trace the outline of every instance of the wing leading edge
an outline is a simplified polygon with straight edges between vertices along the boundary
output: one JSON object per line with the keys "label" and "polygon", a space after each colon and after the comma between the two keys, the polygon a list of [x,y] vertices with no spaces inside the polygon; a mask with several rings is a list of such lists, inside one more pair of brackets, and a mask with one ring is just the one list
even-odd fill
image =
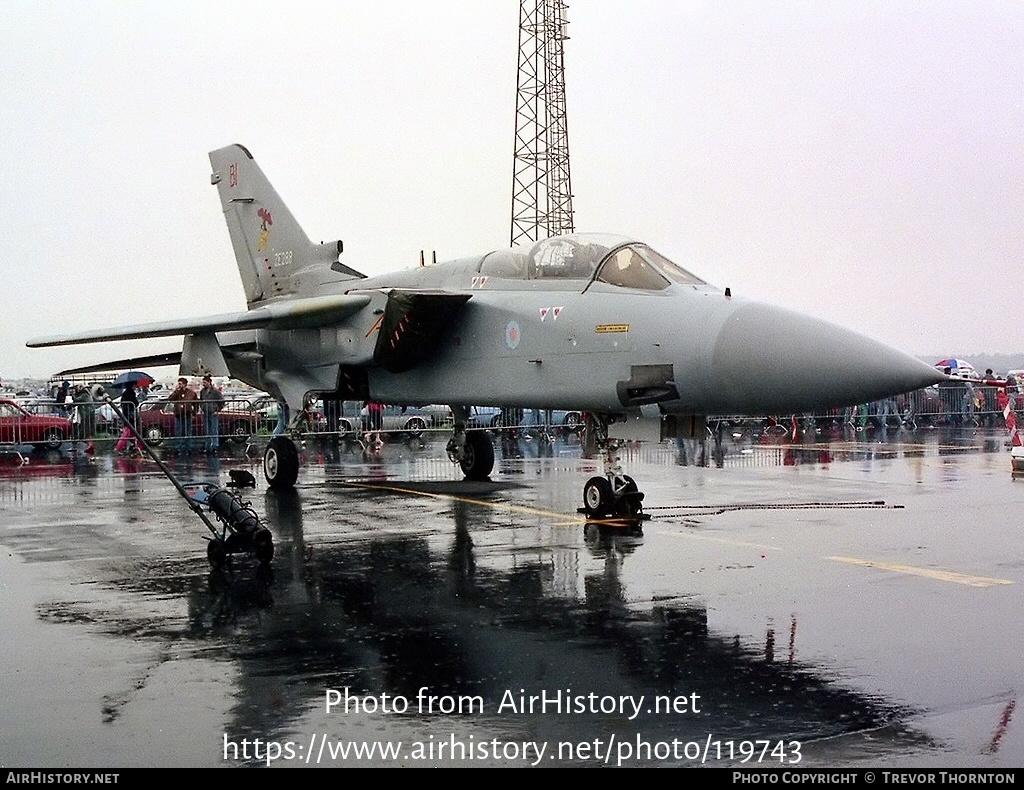
{"label": "wing leading edge", "polygon": [[200,334],[225,331],[260,329],[286,330],[315,328],[343,321],[369,304],[371,296],[364,294],[309,297],[271,303],[246,312],[136,325],[65,335],[58,335],[35,338],[26,342],[28,347],[37,348],[131,339]]}

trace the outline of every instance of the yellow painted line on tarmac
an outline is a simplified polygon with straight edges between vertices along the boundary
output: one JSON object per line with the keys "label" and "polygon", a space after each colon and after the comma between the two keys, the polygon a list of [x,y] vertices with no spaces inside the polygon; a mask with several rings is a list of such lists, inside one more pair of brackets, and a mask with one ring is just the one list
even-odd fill
{"label": "yellow painted line on tarmac", "polygon": [[374,490],[379,490],[451,501],[456,501],[488,507],[498,510],[506,510],[560,519],[562,524],[581,524],[586,523],[586,519],[582,517],[574,518],[564,513],[560,513],[503,502],[495,502],[448,494],[441,494],[394,486],[346,481],[344,485]]}
{"label": "yellow painted line on tarmac", "polygon": [[[524,513],[558,519],[556,525],[571,525],[588,523],[584,517],[573,517],[566,514],[503,502],[496,502],[448,494],[420,491],[404,487],[346,481],[344,485],[372,490],[378,490],[450,501],[456,501],[502,510]],[[977,587],[985,587],[1014,584],[1013,580],[975,576],[937,569],[932,569],[839,556],[831,556],[826,558],[838,562],[886,570]],[[781,547],[732,540],[686,532],[665,532],[670,537],[698,540],[759,549],[779,551]],[[605,522],[610,524],[616,520],[610,519]]]}
{"label": "yellow painted line on tarmac", "polygon": [[888,563],[841,556],[833,556],[825,558],[835,561],[845,563],[886,570],[977,587],[987,587],[999,585],[1009,585],[1015,583],[1011,580],[976,576],[938,569],[921,568],[907,565]]}
{"label": "yellow painted line on tarmac", "polygon": [[[372,490],[379,490],[451,501],[456,501],[483,506],[498,510],[507,510],[558,519],[553,526],[568,526],[588,523],[588,519],[582,516],[577,516],[502,502],[495,502],[448,494],[421,491],[397,486],[346,481],[344,485]],[[679,537],[736,546],[776,551],[781,549],[776,546],[758,544],[696,534],[665,532],[669,537]],[[589,523],[611,526],[623,526],[626,522],[620,519],[609,519],[595,520],[591,519]]]}

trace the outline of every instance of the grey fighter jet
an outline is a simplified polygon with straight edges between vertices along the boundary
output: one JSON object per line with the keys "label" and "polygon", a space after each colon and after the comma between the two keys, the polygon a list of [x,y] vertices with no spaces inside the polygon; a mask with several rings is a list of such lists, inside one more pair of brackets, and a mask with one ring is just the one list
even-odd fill
{"label": "grey fighter jet", "polygon": [[[589,515],[637,515],[642,495],[618,463],[615,450],[621,440],[702,433],[704,414],[787,414],[867,402],[932,384],[943,377],[935,369],[903,353],[825,321],[732,295],[712,286],[639,241],[617,236],[580,234],[549,238],[527,246],[369,278],[339,262],[342,243],[312,244],[245,147],[236,144],[211,152],[212,182],[217,188],[249,307],[246,312],[41,338],[27,344],[36,347],[183,334],[182,374],[229,375],[276,395],[298,416],[307,394],[399,404],[448,403],[455,414],[455,430],[447,451],[469,479],[485,479],[493,468],[493,448],[486,432],[466,430],[470,405],[585,410],[605,463],[605,475],[589,479],[584,488],[584,508]],[[264,474],[272,488],[290,488],[297,480],[300,459],[291,437],[272,438],[264,457]]]}

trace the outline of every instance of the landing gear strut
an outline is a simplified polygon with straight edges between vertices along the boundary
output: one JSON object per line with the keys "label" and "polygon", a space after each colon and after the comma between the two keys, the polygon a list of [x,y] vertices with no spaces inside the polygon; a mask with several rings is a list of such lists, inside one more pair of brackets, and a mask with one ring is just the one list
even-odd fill
{"label": "landing gear strut", "polygon": [[583,499],[584,505],[580,512],[585,513],[588,518],[598,518],[611,517],[629,519],[644,519],[642,507],[644,494],[638,490],[637,484],[630,476],[623,474],[621,463],[618,457],[620,444],[618,440],[608,438],[608,420],[602,417],[591,416],[589,427],[594,433],[595,440],[604,465],[604,476],[596,476],[589,479],[583,488]]}
{"label": "landing gear strut", "polygon": [[310,417],[309,408],[309,395],[303,398],[301,410],[296,410],[288,420],[289,413],[293,411],[284,401],[279,401],[280,413],[278,427],[264,452],[263,463],[264,476],[269,486],[276,491],[285,491],[293,489],[297,480],[300,463],[299,446],[303,433],[309,430]]}
{"label": "landing gear strut", "polygon": [[451,462],[459,464],[467,479],[479,481],[487,479],[494,466],[494,449],[490,438],[485,431],[466,431],[469,416],[467,408],[462,406],[452,406],[455,423],[455,432],[446,449]]}

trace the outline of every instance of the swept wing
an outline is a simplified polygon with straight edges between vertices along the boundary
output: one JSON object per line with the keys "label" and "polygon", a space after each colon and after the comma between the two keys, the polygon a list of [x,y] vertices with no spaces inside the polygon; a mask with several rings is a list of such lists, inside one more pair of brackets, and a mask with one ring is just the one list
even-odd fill
{"label": "swept wing", "polygon": [[46,347],[119,340],[184,335],[196,335],[225,331],[263,329],[283,330],[310,329],[341,322],[369,304],[371,296],[364,294],[307,297],[266,304],[245,312],[127,326],[66,335],[58,335],[35,338],[27,342],[28,347]]}

